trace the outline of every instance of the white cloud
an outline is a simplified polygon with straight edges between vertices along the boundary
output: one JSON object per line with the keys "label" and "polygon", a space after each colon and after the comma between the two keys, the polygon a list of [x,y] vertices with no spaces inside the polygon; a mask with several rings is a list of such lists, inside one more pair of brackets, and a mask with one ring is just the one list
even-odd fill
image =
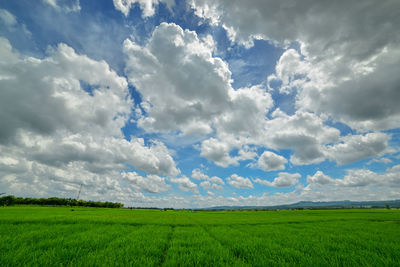
{"label": "white cloud", "polygon": [[106,170],[125,169],[127,168],[125,164],[129,164],[133,166],[138,170],[142,170],[150,174],[171,175],[178,175],[179,171],[176,167],[173,159],[170,155],[168,149],[161,142],[155,141],[146,146],[143,139],[131,137],[130,141],[120,138],[78,134],[63,136],[65,135],[53,135],[50,137],[20,133],[18,141],[18,147],[14,147],[16,152],[21,148],[24,152],[24,156],[47,165],[56,166],[64,165],[74,161],[78,161],[85,162],[86,168],[96,173]]}
{"label": "white cloud", "polygon": [[191,181],[188,177],[184,176],[180,177],[172,178],[169,179],[170,182],[178,184],[179,189],[185,192],[189,192],[198,193],[198,189],[196,184]]}
{"label": "white cloud", "polygon": [[292,49],[287,49],[281,56],[279,60],[276,65],[276,75],[271,75],[268,80],[275,79],[281,80],[282,84],[279,89],[281,93],[291,93],[295,89],[303,85],[306,81],[307,75],[311,70],[310,66],[303,60],[301,60],[301,57],[296,50]]}
{"label": "white cloud", "polygon": [[270,95],[262,85],[256,85],[249,88],[241,88],[235,91],[230,90],[230,94],[232,98],[230,103],[231,109],[217,117],[215,125],[220,135],[228,133],[232,133],[236,135],[250,136],[257,136],[262,135],[262,126],[264,125],[268,111],[273,107],[273,101]]}
{"label": "white cloud", "polygon": [[198,180],[209,180],[209,176],[205,174],[198,169],[194,169],[193,171],[192,169],[192,178]]}
{"label": "white cloud", "polygon": [[[44,59],[30,58],[23,58],[13,50],[7,39],[0,39],[0,51],[2,58],[0,65],[0,84],[2,89],[0,93],[0,102],[1,110],[0,121],[8,126],[0,128],[0,143],[15,137],[18,130],[22,129],[41,134],[51,134],[58,130],[69,130],[73,132],[85,131],[116,135],[121,135],[120,128],[124,125],[132,103],[130,99],[126,80],[110,69],[107,63],[95,61],[84,55],[79,55],[70,47],[64,44],[60,44],[50,52],[49,57]],[[82,81],[93,88],[92,95],[84,91],[81,85]]]}
{"label": "white cloud", "polygon": [[400,122],[400,109],[396,101],[399,97],[398,85],[400,81],[398,77],[400,53],[399,45],[400,33],[397,29],[400,27],[400,19],[394,11],[400,8],[399,2],[395,0],[388,0],[377,6],[375,0],[365,0],[361,6],[358,1],[336,1],[327,3],[313,0],[300,1],[253,1],[249,2],[237,0],[192,0],[190,4],[198,16],[208,19],[213,23],[218,23],[227,29],[231,39],[243,44],[252,44],[252,38],[261,38],[269,40],[285,48],[294,42],[300,43],[301,56],[291,48],[283,54],[277,66],[276,74],[282,81],[281,92],[289,92],[295,88],[299,90],[297,106],[318,112],[326,113],[336,119],[362,131],[396,128]]}
{"label": "white cloud", "polygon": [[[340,132],[335,128],[325,125],[323,120],[317,114],[299,110],[294,115],[289,115],[277,109],[272,114],[270,120],[264,116],[249,132],[243,134],[231,131],[225,131],[222,126],[217,133],[217,138],[213,137],[202,142],[201,151],[201,155],[214,161],[217,165],[225,167],[231,165],[237,165],[238,161],[254,159],[257,155],[253,149],[256,146],[262,146],[279,151],[281,149],[294,149],[294,154],[290,157],[291,162],[297,165],[303,165],[322,162],[326,159],[324,148],[326,144],[334,143],[339,140]],[[235,149],[240,149],[237,156],[231,155],[231,151]]]}
{"label": "white cloud", "polygon": [[68,12],[77,12],[81,10],[80,1],[81,0],[43,0],[43,2],[51,6],[58,11],[63,10],[61,11]]}
{"label": "white cloud", "polygon": [[234,187],[239,188],[245,189],[252,188],[253,188],[253,185],[250,179],[242,177],[236,174],[232,174],[227,180],[228,184]]}
{"label": "white cloud", "polygon": [[342,165],[347,164],[367,158],[374,157],[382,155],[388,151],[388,142],[391,137],[384,133],[369,133],[364,135],[349,135],[341,138],[339,143],[327,146],[327,153],[329,158],[334,160],[338,163]]}
{"label": "white cloud", "polygon": [[291,162],[297,165],[302,165],[314,163],[318,163],[324,160],[325,156],[323,152],[322,145],[337,141],[339,137],[340,133],[337,129],[324,125],[323,120],[315,114],[298,110],[294,115],[290,116],[277,109],[273,114],[273,119],[265,123],[267,131],[265,135],[265,142],[270,147],[276,150],[279,149],[294,149],[295,153],[290,158]]}
{"label": "white cloud", "polygon": [[321,171],[317,171],[313,176],[307,175],[307,183],[311,184],[322,185],[330,184],[334,183],[334,179],[326,175],[322,172]]}
{"label": "white cloud", "polygon": [[259,158],[257,162],[257,166],[265,171],[268,171],[281,170],[285,169],[285,165],[287,162],[286,158],[269,151],[264,151],[262,155]]}
{"label": "white cloud", "polygon": [[200,186],[206,190],[212,189],[216,189],[221,190],[224,188],[220,185],[215,183],[211,183],[210,181],[204,181],[200,183]]}
{"label": "white cloud", "polygon": [[[145,17],[153,16],[154,15],[156,6],[160,4],[161,3],[165,3],[170,10],[173,4],[174,5],[175,4],[175,0],[113,0],[114,6],[117,10],[121,11],[126,17],[128,16],[131,9],[132,8],[133,8],[135,4],[139,4],[139,5],[143,12],[142,16]],[[49,0],[47,1],[51,1],[53,0]]]}
{"label": "white cloud", "polygon": [[[301,40],[309,45],[312,55],[323,55],[325,51],[329,53],[332,51],[346,53],[347,57],[358,58],[367,57],[386,45],[396,42],[398,35],[396,28],[399,22],[398,16],[390,11],[399,6],[397,0],[388,0],[384,4],[377,6],[373,0],[364,1],[364,5],[359,5],[359,1],[354,1],[323,3],[315,0],[308,0],[300,3],[295,1],[281,1],[277,2],[273,0],[245,2],[238,0],[192,0],[190,3],[198,16],[209,19],[216,23],[219,23],[230,29],[232,38],[240,42],[247,42],[250,37],[261,37],[273,40],[284,44],[289,41]],[[370,39],[372,34],[375,39]],[[371,19],[374,23],[368,23]]]}
{"label": "white cloud", "polygon": [[345,186],[352,187],[366,186],[372,184],[376,184],[377,181],[378,183],[379,176],[375,173],[369,170],[365,169],[361,169],[357,170],[349,170],[347,175],[342,179],[337,179],[336,182],[339,185]]}
{"label": "white cloud", "polygon": [[[255,158],[257,154],[236,138],[240,136],[253,136],[262,134],[266,115],[273,104],[270,94],[261,85],[234,90],[231,85],[231,75],[227,63],[217,57],[213,56],[213,43],[208,38],[200,40],[195,32],[186,30],[175,24],[162,23],[155,30],[145,46],[140,46],[129,39],[124,41],[124,52],[127,56],[127,62],[126,72],[130,81],[141,94],[143,99],[141,106],[144,112],[138,120],[138,125],[149,132],[170,132],[177,131],[182,135],[196,134],[201,135],[210,134],[215,131],[219,138],[212,137],[204,141],[201,146],[201,155],[221,166],[237,165],[239,161]],[[233,157],[229,154],[234,148],[238,149],[238,155]]]}
{"label": "white cloud", "polygon": [[[400,70],[396,63],[400,57],[400,49],[396,47],[384,49],[367,60],[353,63],[343,62],[336,62],[334,63],[322,61],[319,63],[310,62],[310,71],[304,79],[298,97],[298,106],[321,113],[325,113],[337,120],[347,124],[351,127],[364,132],[372,130],[378,130],[395,128],[399,125],[400,119],[400,110],[395,99],[399,97],[397,86],[398,82],[396,74]],[[343,71],[343,65],[353,66],[351,70]]]}
{"label": "white cloud", "polygon": [[288,187],[296,185],[298,183],[298,179],[302,176],[298,173],[294,173],[280,172],[278,175],[272,182],[265,180],[258,179],[258,178],[254,180],[255,183],[259,183],[267,186],[278,187]]}
{"label": "white cloud", "polygon": [[[80,184],[84,185],[83,196],[92,199],[121,201],[128,203],[130,197],[147,198],[140,191],[159,193],[166,191],[169,187],[159,175],[179,175],[180,172],[166,146],[161,141],[150,141],[146,144],[143,139],[132,136],[129,141],[125,139],[121,129],[127,121],[131,112],[132,103],[125,78],[119,76],[103,61],[97,61],[76,53],[72,48],[64,44],[49,49],[48,56],[42,59],[22,56],[13,50],[8,40],[0,38],[0,47],[0,124],[8,126],[0,128],[0,186],[9,193],[24,196],[55,196],[74,197]],[[132,167],[147,172],[146,178],[126,171]]]}
{"label": "white cloud", "polygon": [[221,190],[223,189],[223,185],[225,185],[224,180],[219,177],[216,176],[210,177],[207,175],[203,173],[198,169],[194,169],[193,171],[192,169],[192,178],[197,180],[201,180],[200,186],[204,188],[205,189],[216,189]]}
{"label": "white cloud", "polygon": [[8,32],[10,35],[10,33],[15,36],[27,37],[30,38],[32,34],[28,29],[26,25],[22,23],[19,22],[16,16],[7,10],[5,9],[1,9],[0,7],[0,25],[4,25]]}
{"label": "white cloud", "polygon": [[376,163],[389,164],[393,162],[391,159],[387,158],[386,158],[382,157],[384,158],[379,158],[370,160],[367,164],[371,164],[375,162]]}
{"label": "white cloud", "polygon": [[149,175],[145,177],[139,175],[135,172],[125,172],[121,174],[121,175],[124,179],[128,181],[130,186],[132,186],[138,191],[144,190],[145,191],[151,193],[160,193],[168,191],[170,189],[170,185],[169,185],[165,183],[165,178],[160,177],[156,175]]}
{"label": "white cloud", "polygon": [[0,8],[0,19],[3,23],[9,27],[12,27],[17,25],[17,20],[15,16],[13,14],[6,10]]}
{"label": "white cloud", "polygon": [[[230,97],[229,92],[233,91],[229,85],[230,73],[227,64],[220,59],[212,56],[212,51],[207,44],[199,40],[195,32],[184,30],[177,25],[161,23],[154,31],[146,46],[142,47],[129,40],[124,41],[124,51],[127,57],[126,70],[129,80],[138,90],[142,94],[143,100],[142,107],[148,115],[139,119],[138,125],[149,131],[166,131],[179,130],[183,132],[188,127],[196,123],[209,125],[213,118],[228,108]],[[211,130],[211,127],[202,126],[207,131]]]}
{"label": "white cloud", "polygon": [[339,188],[346,187],[369,187],[373,188],[380,187],[400,187],[400,165],[396,165],[387,169],[386,172],[381,173],[377,173],[367,169],[354,169],[348,170],[346,175],[342,178],[334,179],[326,175],[320,171],[316,172],[313,176],[307,176],[307,182],[312,185],[328,186],[333,185],[340,190]]}
{"label": "white cloud", "polygon": [[[213,161],[217,166],[226,167],[233,165],[238,166],[240,161],[251,160],[258,156],[254,149],[242,144],[239,140],[234,140],[227,138],[222,141],[215,138],[211,138],[202,142],[201,149],[201,156]],[[237,155],[233,156],[230,155],[231,150],[239,147]]]}

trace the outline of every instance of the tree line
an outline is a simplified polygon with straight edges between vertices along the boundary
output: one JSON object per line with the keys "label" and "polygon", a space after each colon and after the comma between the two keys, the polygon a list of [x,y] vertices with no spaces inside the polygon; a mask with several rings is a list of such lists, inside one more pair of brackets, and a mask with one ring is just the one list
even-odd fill
{"label": "tree line", "polygon": [[122,208],[124,204],[113,202],[106,202],[92,201],[78,200],[70,198],[59,198],[55,197],[47,198],[30,198],[16,197],[12,195],[7,195],[9,196],[0,197],[0,206],[23,205],[45,205],[68,206],[74,206],[91,207],[114,208]]}

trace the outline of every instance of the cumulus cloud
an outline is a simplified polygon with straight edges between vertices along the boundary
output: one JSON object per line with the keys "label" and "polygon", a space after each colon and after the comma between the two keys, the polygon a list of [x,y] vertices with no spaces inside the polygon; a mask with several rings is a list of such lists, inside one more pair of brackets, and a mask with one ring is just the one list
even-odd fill
{"label": "cumulus cloud", "polygon": [[262,155],[259,158],[257,162],[257,166],[265,171],[268,171],[281,170],[285,169],[285,165],[287,162],[286,158],[269,151],[264,151]]}
{"label": "cumulus cloud", "polygon": [[216,176],[210,177],[202,172],[198,169],[194,169],[193,171],[192,169],[192,178],[198,180],[202,181],[199,185],[205,189],[217,189],[221,190],[223,189],[223,185],[225,185],[224,180],[219,177]]}
{"label": "cumulus cloud", "polygon": [[388,142],[391,138],[387,134],[378,132],[376,133],[370,133],[363,135],[349,135],[341,138],[340,142],[336,144],[327,146],[327,153],[329,158],[334,160],[338,163],[342,165],[347,164],[367,158],[372,157],[379,156],[387,152],[388,152]]}
{"label": "cumulus cloud", "polygon": [[[295,114],[289,115],[283,112],[278,108],[271,114],[271,118],[263,117],[254,127],[251,132],[243,134],[227,131],[222,128],[218,131],[217,138],[213,137],[202,142],[201,151],[201,155],[212,160],[218,165],[222,166],[235,165],[241,160],[247,160],[254,159],[257,155],[251,148],[255,146],[263,146],[278,151],[281,149],[290,149],[294,150],[294,154],[290,158],[291,162],[297,165],[304,165],[321,162],[326,159],[325,149],[325,145],[339,141],[340,131],[325,124],[322,118],[313,113],[302,110],[298,110]],[[237,157],[230,154],[233,149],[239,149]],[[279,160],[285,164],[282,159]]]}
{"label": "cumulus cloud", "polygon": [[271,182],[266,180],[258,179],[258,178],[254,180],[255,183],[259,183],[267,186],[278,187],[289,187],[297,184],[298,183],[298,179],[302,176],[298,173],[294,173],[280,172],[276,178]]}
{"label": "cumulus cloud", "polygon": [[326,144],[337,141],[339,137],[340,133],[337,129],[325,125],[322,119],[316,115],[312,113],[301,111],[297,111],[294,115],[290,116],[278,109],[273,114],[273,119],[267,122],[266,123],[267,133],[265,137],[265,141],[272,149],[294,149],[294,154],[290,157],[291,162],[297,165],[301,165],[314,163],[318,163],[324,160],[325,156],[323,152],[323,145]]}
{"label": "cumulus cloud", "polygon": [[[142,115],[138,120],[139,126],[150,132],[177,131],[182,135],[196,134],[201,135],[211,134],[215,131],[219,138],[210,137],[201,144],[201,155],[221,166],[237,165],[239,161],[253,158],[257,155],[236,138],[237,136],[260,135],[263,130],[262,126],[269,110],[274,105],[269,93],[260,85],[234,90],[231,85],[231,73],[226,62],[213,55],[214,46],[211,38],[200,39],[194,31],[183,30],[180,26],[173,24],[161,23],[155,30],[145,46],[141,46],[128,39],[124,43],[124,52],[127,56],[126,70],[129,80],[141,94],[144,101],[141,103]],[[229,153],[235,148],[239,150],[238,156],[232,157]],[[227,133],[233,134],[233,137],[223,138]]]}
{"label": "cumulus cloud", "polygon": [[237,0],[192,0],[190,4],[197,15],[226,28],[231,39],[243,44],[251,44],[253,38],[261,38],[269,40],[285,48],[291,43],[296,42],[300,45],[301,55],[291,48],[283,54],[277,65],[276,74],[282,81],[281,92],[288,92],[294,88],[299,89],[297,104],[311,110],[325,113],[358,129],[368,130],[396,128],[400,121],[400,111],[396,101],[399,97],[398,86],[399,82],[398,71],[400,31],[396,30],[400,27],[400,17],[392,10],[397,10],[400,6],[397,0],[387,0],[377,6],[374,0],[365,0],[361,6],[358,1],[337,1],[328,3],[312,0],[299,2],[293,1],[253,1],[249,3]]}
{"label": "cumulus cloud", "polygon": [[228,184],[234,187],[244,189],[253,188],[253,185],[249,178],[245,178],[240,176],[236,174],[234,174],[227,178],[227,180]]}
{"label": "cumulus cloud", "polygon": [[[314,55],[318,54],[322,56],[326,52],[334,51],[343,53],[352,58],[360,58],[367,57],[389,44],[396,43],[398,36],[396,29],[399,19],[395,12],[390,12],[400,4],[395,0],[388,0],[378,6],[373,0],[365,1],[362,6],[356,1],[324,3],[313,0],[309,0],[299,3],[295,1],[288,0],[277,2],[272,0],[264,1],[253,1],[249,3],[245,3],[239,0],[192,0],[190,3],[197,15],[223,25],[231,31],[231,37],[240,42],[246,42],[253,37],[270,39],[282,43],[298,40],[305,42],[310,46],[309,50]],[[370,23],[371,19],[375,23]],[[370,39],[372,34],[374,38]]]}
{"label": "cumulus cloud", "polygon": [[136,190],[141,191],[143,190],[150,193],[160,193],[168,191],[170,187],[171,186],[165,183],[165,178],[160,177],[156,175],[149,175],[145,177],[139,175],[135,172],[125,172],[121,174],[121,175],[124,179],[128,181],[130,186],[133,186]]}
{"label": "cumulus cloud", "polygon": [[[124,51],[127,57],[126,70],[129,80],[138,90],[142,94],[143,100],[142,107],[147,114],[138,121],[138,125],[148,130],[160,131],[183,130],[188,126],[192,126],[194,122],[209,125],[213,117],[224,111],[229,104],[230,97],[229,93],[231,89],[229,84],[230,74],[227,64],[220,59],[212,56],[212,50],[207,43],[201,41],[195,32],[184,30],[179,25],[162,23],[154,31],[146,46],[142,47],[127,39],[124,43]],[[203,133],[211,132],[211,128],[202,126]]]}
{"label": "cumulus cloud", "polygon": [[179,189],[185,192],[189,192],[198,193],[198,188],[196,184],[191,181],[188,177],[184,176],[180,177],[172,178],[169,179],[170,182],[178,184]]}
{"label": "cumulus cloud", "polygon": [[307,76],[306,76],[311,69],[308,63],[301,59],[301,55],[297,51],[293,49],[287,49],[281,56],[279,60],[276,65],[276,73],[269,76],[268,79],[269,83],[273,80],[278,80],[282,83],[279,89],[280,92],[288,94],[302,86],[306,82]]}
{"label": "cumulus cloud", "polygon": [[[132,103],[125,78],[119,76],[103,61],[97,61],[76,53],[72,48],[64,44],[49,49],[47,57],[40,59],[21,55],[13,50],[8,40],[1,38],[0,43],[0,115],[0,123],[7,126],[0,129],[0,179],[1,187],[13,194],[26,195],[26,188],[31,188],[30,194],[37,196],[47,196],[52,195],[73,197],[80,183],[84,185],[87,198],[104,199],[103,194],[108,193],[108,200],[113,199],[126,202],[130,194],[145,198],[140,192],[163,192],[169,188],[160,175],[180,175],[168,148],[160,141],[147,141],[133,136],[127,141],[121,131],[127,121],[131,112]],[[131,167],[147,172],[147,177],[127,172]]]}
{"label": "cumulus cloud", "polygon": [[[121,135],[120,129],[124,124],[130,111],[131,100],[128,96],[127,81],[110,69],[106,62],[95,61],[83,55],[79,55],[70,47],[64,44],[60,44],[50,52],[49,57],[42,60],[35,58],[23,58],[13,50],[7,39],[0,38],[0,52],[2,56],[0,63],[1,86],[0,99],[1,110],[0,121],[8,126],[0,128],[0,143],[15,137],[18,129],[25,129],[41,134],[50,134],[62,129],[75,132],[80,131],[110,133],[114,135]],[[82,82],[90,85],[93,89],[90,94],[81,87]]]}
{"label": "cumulus cloud", "polygon": [[229,154],[231,148],[228,143],[224,143],[215,138],[211,138],[202,142],[201,151],[201,155],[204,157],[213,161],[218,165],[221,166],[226,167],[233,164],[237,164],[239,162],[234,158],[232,158]]}
{"label": "cumulus cloud", "polygon": [[[128,16],[131,9],[132,8],[137,4],[139,5],[143,12],[142,16],[145,17],[153,16],[155,11],[156,6],[161,3],[165,3],[170,9],[175,3],[175,0],[113,0],[114,7],[118,10],[122,12],[126,17]],[[49,1],[53,1],[51,0],[46,0]]]}
{"label": "cumulus cloud", "polygon": [[72,134],[67,136],[60,134],[50,136],[42,136],[25,133],[19,133],[18,145],[7,146],[17,153],[19,149],[23,150],[23,156],[28,158],[34,161],[53,166],[61,166],[76,161],[84,162],[87,169],[96,173],[108,170],[123,169],[127,168],[126,164],[130,164],[138,170],[142,170],[150,174],[171,175],[178,175],[179,171],[176,167],[174,161],[165,145],[158,141],[155,141],[146,146],[143,139],[131,137],[130,141],[120,138],[81,134]]}
{"label": "cumulus cloud", "polygon": [[342,178],[334,179],[326,175],[322,172],[318,171],[312,176],[307,176],[307,182],[312,185],[318,185],[322,186],[333,185],[338,188],[343,187],[400,187],[400,180],[399,176],[400,172],[400,165],[396,165],[392,167],[387,169],[386,172],[381,173],[377,173],[367,169],[356,169],[348,170],[346,175]]}
{"label": "cumulus cloud", "polygon": [[334,179],[326,175],[322,172],[321,171],[317,171],[313,176],[307,175],[307,183],[311,184],[322,185],[330,184],[334,183]]}

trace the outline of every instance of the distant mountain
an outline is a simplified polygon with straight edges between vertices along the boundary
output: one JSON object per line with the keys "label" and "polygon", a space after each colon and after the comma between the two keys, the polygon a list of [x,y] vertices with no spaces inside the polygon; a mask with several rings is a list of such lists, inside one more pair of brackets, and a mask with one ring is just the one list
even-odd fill
{"label": "distant mountain", "polygon": [[333,201],[321,202],[305,201],[301,201],[296,203],[283,205],[265,206],[218,206],[214,207],[204,208],[204,210],[278,210],[301,209],[325,209],[348,208],[400,208],[400,200],[374,201],[355,201],[346,200],[342,201]]}

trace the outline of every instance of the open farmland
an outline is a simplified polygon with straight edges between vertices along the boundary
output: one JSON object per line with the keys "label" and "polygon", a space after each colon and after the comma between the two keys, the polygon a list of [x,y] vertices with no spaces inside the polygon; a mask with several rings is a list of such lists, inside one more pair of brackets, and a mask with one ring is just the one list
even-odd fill
{"label": "open farmland", "polygon": [[16,206],[0,208],[0,266],[37,265],[43,266],[68,265],[91,266],[96,265],[181,266],[205,265],[230,266],[265,266],[269,265],[336,266],[398,266],[400,261],[400,210],[324,210],[280,211],[171,211],[86,208]]}

